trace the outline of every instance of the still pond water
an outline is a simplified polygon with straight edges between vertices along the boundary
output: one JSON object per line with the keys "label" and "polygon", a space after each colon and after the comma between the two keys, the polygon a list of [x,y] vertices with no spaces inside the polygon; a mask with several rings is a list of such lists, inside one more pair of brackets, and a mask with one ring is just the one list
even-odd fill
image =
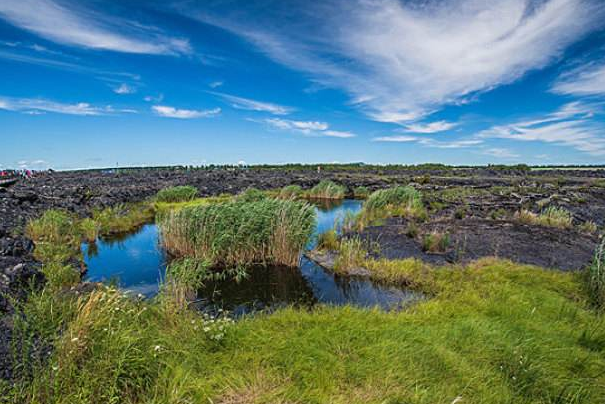
{"label": "still pond water", "polygon": [[[237,315],[260,310],[269,310],[292,304],[309,306],[317,303],[371,307],[377,306],[387,310],[403,308],[419,298],[418,293],[378,284],[363,278],[337,276],[303,257],[299,268],[272,267],[251,269],[247,277],[238,283],[233,280],[209,282],[199,291],[196,306],[202,310],[222,308]],[[85,280],[97,282],[114,281],[123,288],[149,297],[156,294],[166,269],[167,256],[160,243],[158,229],[155,224],[147,224],[135,233],[114,239],[99,239],[96,244],[82,245],[88,269]],[[361,201],[346,200],[338,203],[316,205],[318,221],[315,235],[327,230],[348,211],[357,212],[361,207]]]}

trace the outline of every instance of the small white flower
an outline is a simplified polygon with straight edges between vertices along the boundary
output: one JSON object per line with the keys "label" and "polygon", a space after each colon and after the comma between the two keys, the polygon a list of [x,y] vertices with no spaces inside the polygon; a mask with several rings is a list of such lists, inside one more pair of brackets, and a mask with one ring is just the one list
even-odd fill
{"label": "small white flower", "polygon": [[161,348],[161,346],[160,345],[156,345],[154,348],[154,349],[156,352],[160,350]]}
{"label": "small white flower", "polygon": [[77,337],[75,337],[71,339],[71,342],[75,342],[79,340],[79,338]]}

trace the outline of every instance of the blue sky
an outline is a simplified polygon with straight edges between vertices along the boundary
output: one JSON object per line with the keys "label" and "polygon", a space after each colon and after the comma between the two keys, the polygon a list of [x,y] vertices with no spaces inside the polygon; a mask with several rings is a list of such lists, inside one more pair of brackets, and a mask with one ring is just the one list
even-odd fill
{"label": "blue sky", "polygon": [[62,169],[138,165],[237,163],[336,162],[485,164],[489,163],[572,164],[605,164],[605,3],[601,0],[328,0],[320,2],[273,0],[140,1],[136,0],[2,0],[0,4],[0,167]]}

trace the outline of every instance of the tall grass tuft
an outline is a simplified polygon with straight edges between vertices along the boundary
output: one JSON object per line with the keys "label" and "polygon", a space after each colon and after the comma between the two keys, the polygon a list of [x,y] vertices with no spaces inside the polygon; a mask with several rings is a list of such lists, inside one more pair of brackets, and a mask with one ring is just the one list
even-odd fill
{"label": "tall grass tuft", "polygon": [[595,307],[601,310],[605,309],[605,238],[604,236],[599,245],[597,246],[592,264],[586,269],[586,279],[590,298]]}
{"label": "tall grass tuft", "polygon": [[517,221],[524,224],[548,226],[548,227],[567,228],[572,227],[573,221],[573,217],[570,212],[563,208],[551,206],[546,209],[539,214],[534,213],[528,210],[523,209],[515,214],[515,217]]}
{"label": "tall grass tuft", "polygon": [[166,188],[159,191],[156,196],[156,200],[159,202],[183,202],[190,201],[196,198],[198,194],[198,190],[192,186],[174,186],[176,187]]}
{"label": "tall grass tuft", "polygon": [[143,225],[152,221],[155,216],[155,210],[152,204],[147,202],[132,204],[121,204],[103,209],[97,209],[93,210],[92,218],[97,223],[98,227],[99,233],[105,235],[124,233],[129,232]]}
{"label": "tall grass tuft", "polygon": [[341,240],[339,244],[339,253],[334,264],[334,270],[338,273],[347,273],[352,269],[362,266],[367,255],[367,251],[365,249],[361,239],[357,237],[350,238]]}
{"label": "tall grass tuft", "polygon": [[280,190],[279,195],[280,199],[296,199],[300,198],[303,194],[303,192],[302,188],[298,185],[288,185]]}
{"label": "tall grass tuft", "polygon": [[99,233],[99,227],[98,223],[94,220],[90,218],[86,218],[81,220],[79,224],[79,229],[81,234],[84,240],[91,243],[95,242],[98,237]]}
{"label": "tall grass tuft", "polygon": [[355,200],[356,199],[365,199],[369,197],[370,193],[369,189],[367,187],[363,186],[359,186],[355,188],[354,188],[353,192]]}
{"label": "tall grass tuft", "polygon": [[364,203],[363,208],[359,215],[359,219],[358,224],[361,229],[376,219],[381,219],[398,216],[405,217],[414,217],[422,219],[426,218],[427,213],[422,201],[422,194],[411,186],[399,186],[397,187],[381,190],[372,193]]}
{"label": "tall grass tuft", "polygon": [[255,202],[260,201],[267,198],[267,197],[264,192],[258,189],[254,188],[249,188],[237,196],[237,199],[242,202]]}
{"label": "tall grass tuft", "polygon": [[301,202],[272,199],[267,198],[256,202],[247,202],[239,200],[217,204],[188,207],[177,211],[168,212],[159,216],[158,221],[164,245],[170,253],[178,257],[190,257],[210,262],[213,266],[226,267],[256,264],[273,264],[297,266],[301,252],[309,240],[315,224],[315,211],[311,205]]}
{"label": "tall grass tuft", "polygon": [[328,180],[322,180],[321,182],[311,189],[308,193],[308,197],[312,198],[325,199],[343,199],[346,193],[346,189],[344,186],[340,185]]}
{"label": "tall grass tuft", "polygon": [[42,216],[29,222],[26,227],[26,235],[36,243],[66,244],[70,246],[79,245],[80,237],[78,229],[76,225],[76,219],[66,211],[53,209],[45,211]]}

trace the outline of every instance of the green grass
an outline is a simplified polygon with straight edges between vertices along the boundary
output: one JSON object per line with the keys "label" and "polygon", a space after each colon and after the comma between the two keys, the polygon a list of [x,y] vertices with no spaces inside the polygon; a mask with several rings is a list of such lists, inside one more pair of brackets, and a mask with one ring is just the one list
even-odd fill
{"label": "green grass", "polygon": [[310,198],[325,199],[343,199],[346,194],[346,189],[344,186],[340,185],[328,180],[322,180],[321,182],[308,191],[306,196]]}
{"label": "green grass", "polygon": [[145,201],[145,202],[126,204],[120,204],[115,206],[102,209],[94,209],[92,215],[92,219],[97,223],[100,235],[108,235],[126,233],[131,231],[147,223],[152,222],[155,216],[155,209],[153,203]]}
{"label": "green grass", "polygon": [[213,265],[226,267],[259,263],[297,266],[301,251],[308,241],[315,224],[315,214],[313,208],[308,204],[301,202],[280,200],[267,198],[256,202],[247,202],[243,200],[214,204],[189,207],[176,211],[171,211],[157,217],[163,242],[169,252],[176,256],[190,257],[210,261]]}
{"label": "green grass", "polygon": [[605,309],[605,238],[604,238],[597,247],[593,261],[591,265],[587,267],[585,273],[588,291],[591,300],[594,306],[601,310]]}
{"label": "green grass", "polygon": [[26,227],[26,236],[36,243],[44,243],[63,244],[71,246],[78,245],[80,240],[80,233],[77,228],[77,219],[71,214],[66,211],[60,210],[52,209],[45,212],[38,218],[29,222]]}
{"label": "green grass", "polygon": [[422,194],[414,188],[407,186],[396,187],[377,191],[371,194],[364,203],[358,219],[358,224],[361,229],[370,224],[375,220],[398,216],[405,217],[413,217],[421,219],[425,218],[427,213],[422,201]]}
{"label": "green grass", "polygon": [[436,232],[432,232],[423,236],[423,250],[428,252],[435,253],[442,253],[446,251],[450,244],[450,236],[446,233]]}
{"label": "green grass", "polygon": [[159,202],[173,203],[176,202],[185,202],[190,201],[196,198],[198,194],[197,188],[190,186],[174,186],[176,187],[167,188],[160,190],[156,195],[156,201]]}
{"label": "green grass", "polygon": [[317,237],[317,248],[323,250],[338,250],[340,243],[336,229],[330,229],[320,234]]}
{"label": "green grass", "polygon": [[515,217],[520,223],[527,224],[561,228],[571,228],[573,225],[573,217],[570,212],[563,208],[562,208],[552,206],[545,209],[539,215],[528,210],[523,209],[516,214]]}
{"label": "green grass", "polygon": [[303,196],[303,192],[302,188],[298,185],[289,185],[287,186],[282,188],[279,192],[279,197],[283,199],[298,199],[302,197]]}
{"label": "green grass", "polygon": [[370,192],[368,188],[364,186],[360,186],[353,189],[354,198],[357,199],[367,199],[370,194]]}
{"label": "green grass", "polygon": [[383,276],[403,280],[431,294],[432,298],[406,311],[390,313],[346,307],[319,307],[313,310],[286,308],[273,314],[250,317],[237,322],[211,321],[202,315],[188,310],[169,311],[160,302],[129,300],[111,288],[77,298],[63,299],[37,295],[30,299],[27,310],[35,324],[22,324],[19,328],[45,335],[56,347],[47,362],[32,363],[34,378],[21,381],[6,396],[8,401],[18,403],[175,403],[198,402],[233,403],[371,403],[449,404],[461,396],[463,402],[488,404],[531,403],[601,403],[605,398],[605,325],[602,317],[587,308],[579,276],[494,260],[484,260],[463,268],[439,269],[408,261],[376,262],[368,268],[382,268]]}
{"label": "green grass", "polygon": [[[157,299],[139,300],[110,287],[101,287],[92,293],[78,295],[59,286],[70,283],[61,266],[48,255],[44,270],[54,278],[43,290],[33,291],[12,319],[14,326],[13,350],[17,379],[15,385],[0,385],[0,402],[52,404],[159,403],[380,403],[433,404],[437,403],[526,404],[593,404],[605,402],[605,319],[593,307],[582,274],[547,270],[496,259],[483,259],[465,266],[432,267],[417,260],[363,260],[375,281],[412,287],[430,297],[407,310],[390,312],[349,307],[284,308],[274,313],[247,317],[235,323],[222,317],[215,318],[187,309],[185,291],[164,286]],[[196,285],[207,265],[193,260],[169,271],[176,287]],[[65,235],[48,226],[58,242],[37,241],[70,251],[70,229],[61,225]],[[595,262],[603,263],[603,249],[597,251]],[[49,355],[40,346],[53,347]]]}
{"label": "green grass", "polygon": [[359,237],[353,237],[340,240],[338,250],[338,255],[334,263],[334,270],[336,273],[347,274],[352,269],[361,267],[364,263],[367,252],[364,245]]}

